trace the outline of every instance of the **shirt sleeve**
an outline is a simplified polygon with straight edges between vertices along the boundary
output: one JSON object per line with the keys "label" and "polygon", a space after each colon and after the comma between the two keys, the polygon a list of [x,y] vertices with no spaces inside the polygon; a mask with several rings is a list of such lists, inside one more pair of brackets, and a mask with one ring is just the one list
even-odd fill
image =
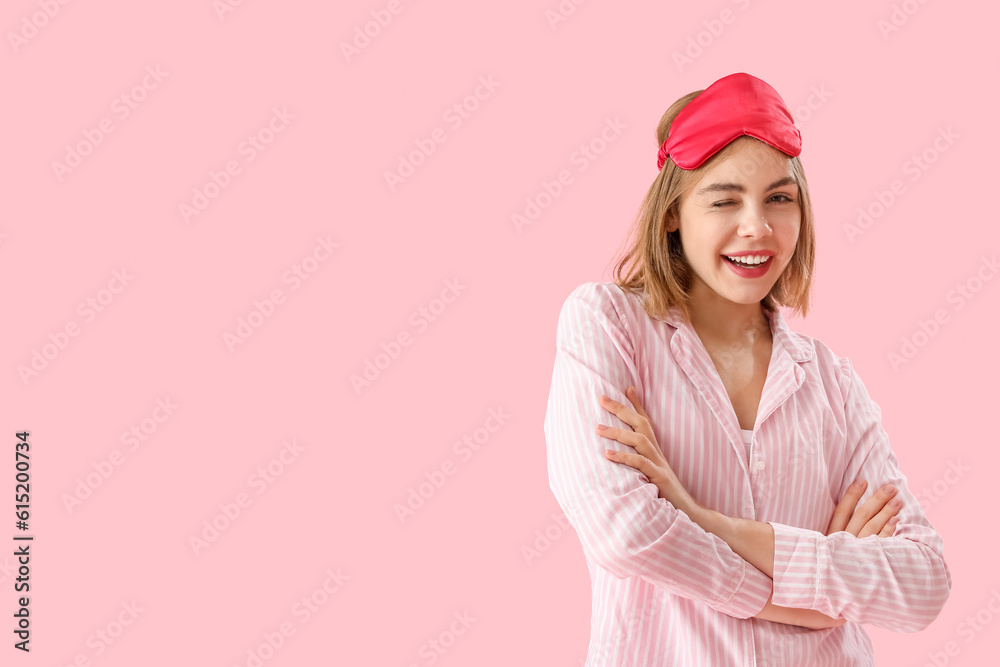
{"label": "shirt sleeve", "polygon": [[601,394],[628,405],[625,391],[630,384],[643,394],[634,360],[633,348],[624,320],[620,318],[606,286],[599,283],[587,283],[577,288],[564,303],[558,319],[555,365],[544,424],[550,488],[579,537],[587,557],[618,578],[638,576],[677,595],[702,602],[716,610],[741,619],[760,613],[771,594],[771,579],[730,549],[723,540],[706,531],[666,500],[658,497],[658,490],[639,470],[607,459],[603,452],[608,449],[633,452],[632,448],[595,433],[597,423],[625,429],[631,428],[600,405]]}
{"label": "shirt sleeve", "polygon": [[951,574],[943,556],[943,540],[926,519],[918,500],[910,490],[881,424],[881,409],[871,398],[848,358],[841,358],[841,371],[846,393],[845,410],[848,444],[855,446],[837,497],[842,498],[850,484],[858,478],[867,479],[868,485],[858,507],[888,482],[894,485],[903,504],[897,515],[899,519],[893,536],[887,538],[871,535],[860,539],[842,530],[827,536],[812,530],[771,522],[775,532],[775,558],[773,574],[773,605],[814,609],[831,616],[896,632],[914,632],[924,629],[937,617],[950,594]]}

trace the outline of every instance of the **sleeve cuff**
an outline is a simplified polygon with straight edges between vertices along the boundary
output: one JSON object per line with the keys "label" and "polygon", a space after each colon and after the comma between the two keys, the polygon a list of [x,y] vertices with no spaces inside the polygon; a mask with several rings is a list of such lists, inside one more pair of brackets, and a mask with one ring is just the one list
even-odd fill
{"label": "sleeve cuff", "polygon": [[775,522],[769,522],[774,530],[775,548],[772,586],[773,588],[772,603],[779,606],[803,609],[815,609],[819,585],[820,573],[824,571],[822,541],[824,537],[820,532]]}
{"label": "sleeve cuff", "polygon": [[772,588],[772,579],[749,563],[744,561],[743,570],[743,577],[731,597],[723,601],[715,608],[720,609],[724,608],[727,614],[736,618],[745,619],[756,615],[762,610],[771,596]]}

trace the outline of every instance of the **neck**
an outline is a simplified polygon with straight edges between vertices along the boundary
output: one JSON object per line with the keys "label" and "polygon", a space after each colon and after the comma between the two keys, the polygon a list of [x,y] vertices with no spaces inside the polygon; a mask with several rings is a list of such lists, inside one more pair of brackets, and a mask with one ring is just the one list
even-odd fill
{"label": "neck", "polygon": [[770,324],[759,302],[740,304],[721,298],[714,292],[710,295],[693,293],[691,307],[691,323],[701,340],[737,347],[752,346],[756,341],[772,339]]}

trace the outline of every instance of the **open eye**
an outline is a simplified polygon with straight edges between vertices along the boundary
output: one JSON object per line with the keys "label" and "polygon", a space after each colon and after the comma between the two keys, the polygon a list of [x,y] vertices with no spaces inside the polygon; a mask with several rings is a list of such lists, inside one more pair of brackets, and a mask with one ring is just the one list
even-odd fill
{"label": "open eye", "polygon": [[771,197],[772,201],[777,197],[783,198],[777,201],[777,203],[786,203],[795,201],[790,197],[782,193],[778,193]]}

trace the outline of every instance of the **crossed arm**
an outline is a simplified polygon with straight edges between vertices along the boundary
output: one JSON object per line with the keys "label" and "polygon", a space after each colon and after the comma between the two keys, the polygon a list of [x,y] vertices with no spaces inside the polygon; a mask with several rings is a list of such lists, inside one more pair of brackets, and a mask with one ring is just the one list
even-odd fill
{"label": "crossed arm", "polygon": [[[775,532],[770,523],[728,516],[698,504],[680,483],[657,445],[651,424],[634,388],[630,386],[625,394],[631,405],[626,406],[602,395],[601,405],[630,427],[625,429],[598,426],[597,433],[604,437],[616,440],[635,449],[636,454],[606,449],[606,458],[632,467],[641,472],[657,487],[660,497],[670,502],[704,530],[721,538],[737,555],[774,580]],[[899,500],[892,501],[897,491],[892,485],[884,485],[860,507],[856,507],[868,483],[860,479],[849,487],[834,513],[826,534],[842,531],[861,538],[874,534],[880,537],[891,537],[898,519],[895,515],[903,503]],[[764,607],[755,617],[814,629],[837,626],[846,622],[846,618],[835,618],[814,610],[782,607],[772,603],[773,592]]]}
{"label": "crossed arm", "polygon": [[[941,543],[908,490],[863,386],[846,364],[843,377],[850,439],[858,453],[845,470],[845,482],[859,477],[895,483],[903,502],[899,525],[867,526],[884,511],[886,498],[874,494],[856,513],[853,509],[864,490],[841,489],[841,528],[822,533],[774,522],[764,523],[729,517],[678,499],[666,501],[650,475],[628,465],[611,465],[603,453],[612,442],[593,428],[602,421],[632,430],[624,420],[608,422],[608,410],[597,402],[602,393],[629,404],[621,390],[641,377],[626,330],[612,305],[570,296],[560,315],[556,364],[545,423],[551,489],[579,535],[587,556],[617,577],[636,576],[737,618],[753,617],[811,627],[829,627],[851,620],[905,633],[921,629],[936,617],[950,592],[951,578],[941,554]],[[792,574],[805,568],[815,575],[815,583],[805,586]]]}

